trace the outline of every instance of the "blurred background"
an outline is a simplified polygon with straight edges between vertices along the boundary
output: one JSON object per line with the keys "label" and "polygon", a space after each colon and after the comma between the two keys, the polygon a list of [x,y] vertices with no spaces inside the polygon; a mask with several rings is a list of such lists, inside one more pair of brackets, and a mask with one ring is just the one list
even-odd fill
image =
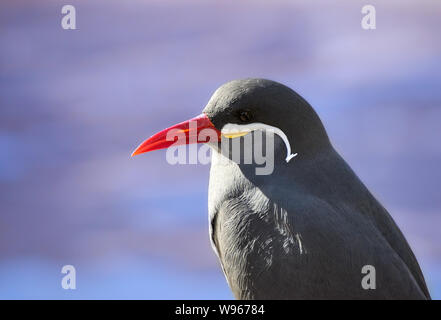
{"label": "blurred background", "polygon": [[[264,77],[284,83],[297,91],[309,101],[321,117],[335,146],[369,188],[390,212],[408,239],[422,267],[433,298],[441,298],[441,44],[439,40],[441,5],[440,1],[336,1],[258,1],[169,0],[33,1],[2,0],[0,8],[0,298],[65,299],[125,298],[142,299],[233,299],[209,242],[207,205],[208,165],[168,165],[164,150],[133,158],[129,155],[139,143],[156,131],[199,114],[216,88],[228,80],[247,77]],[[377,13],[377,30],[361,29],[361,7],[367,4],[375,5]],[[61,25],[61,7],[66,4],[75,5],[77,30],[62,30]],[[76,290],[63,290],[61,268],[68,263],[76,267]]]}

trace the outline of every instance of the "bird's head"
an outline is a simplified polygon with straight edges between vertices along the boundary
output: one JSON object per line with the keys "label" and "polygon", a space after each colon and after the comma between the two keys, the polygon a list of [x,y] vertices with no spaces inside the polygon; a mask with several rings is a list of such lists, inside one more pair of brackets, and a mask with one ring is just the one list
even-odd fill
{"label": "bird's head", "polygon": [[[154,135],[145,141],[133,152],[132,156],[151,151],[166,148],[173,145],[208,142],[208,134],[200,135],[205,130],[211,130],[210,142],[220,142],[222,136],[230,139],[242,136],[257,130],[271,130],[283,140],[287,153],[285,158],[287,162],[298,153],[307,154],[329,143],[328,137],[320,120],[310,105],[299,95],[288,87],[273,81],[262,79],[245,79],[231,81],[218,88],[204,109],[201,115],[168,128]],[[185,139],[178,143],[176,135],[168,136],[172,130],[185,134]],[[191,123],[194,124],[195,129],[191,130]]]}

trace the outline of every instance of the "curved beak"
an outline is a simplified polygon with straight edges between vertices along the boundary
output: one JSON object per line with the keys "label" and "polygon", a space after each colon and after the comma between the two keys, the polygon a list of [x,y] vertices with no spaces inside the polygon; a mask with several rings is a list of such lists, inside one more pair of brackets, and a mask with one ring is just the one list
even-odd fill
{"label": "curved beak", "polygon": [[[200,114],[200,115],[186,121],[176,124],[155,134],[140,144],[131,155],[132,157],[136,155],[156,150],[167,148],[173,145],[174,146],[197,143],[205,143],[209,142],[210,136],[206,134],[200,135],[201,131],[205,129],[213,130],[211,136],[217,136],[217,141],[220,141],[220,131],[215,128],[208,117],[204,114]],[[185,137],[185,139],[179,139],[179,137]]]}

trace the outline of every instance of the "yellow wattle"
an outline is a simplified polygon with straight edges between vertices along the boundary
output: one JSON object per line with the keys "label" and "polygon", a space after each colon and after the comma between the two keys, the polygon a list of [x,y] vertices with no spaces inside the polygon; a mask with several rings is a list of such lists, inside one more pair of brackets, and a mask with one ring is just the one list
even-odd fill
{"label": "yellow wattle", "polygon": [[243,136],[249,133],[250,132],[240,132],[236,133],[222,133],[223,136],[227,138],[231,138],[230,139],[238,137]]}

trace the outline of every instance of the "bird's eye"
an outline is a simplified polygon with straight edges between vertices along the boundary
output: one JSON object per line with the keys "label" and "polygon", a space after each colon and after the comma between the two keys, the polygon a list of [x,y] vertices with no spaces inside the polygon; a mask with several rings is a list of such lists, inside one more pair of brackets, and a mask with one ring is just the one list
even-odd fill
{"label": "bird's eye", "polygon": [[249,122],[251,119],[251,114],[247,111],[243,111],[239,112],[239,117],[242,122]]}

